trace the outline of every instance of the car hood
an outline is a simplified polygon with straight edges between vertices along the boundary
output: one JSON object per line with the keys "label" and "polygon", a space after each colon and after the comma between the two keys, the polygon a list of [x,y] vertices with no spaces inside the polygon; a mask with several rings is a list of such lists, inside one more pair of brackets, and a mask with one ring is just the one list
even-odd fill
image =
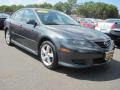
{"label": "car hood", "polygon": [[76,25],[49,25],[46,27],[52,30],[56,30],[54,31],[60,34],[61,32],[62,34],[63,35],[67,37],[79,39],[79,38],[83,38],[89,40],[98,40],[103,41],[104,40],[105,41],[111,38],[108,37],[108,36],[100,32],[93,29],[84,28]]}

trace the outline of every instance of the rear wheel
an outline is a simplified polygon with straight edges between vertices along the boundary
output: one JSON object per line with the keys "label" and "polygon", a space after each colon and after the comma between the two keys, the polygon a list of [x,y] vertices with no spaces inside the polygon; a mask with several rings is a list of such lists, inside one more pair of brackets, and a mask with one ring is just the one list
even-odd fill
{"label": "rear wheel", "polygon": [[5,36],[5,40],[8,46],[9,44],[9,46],[12,45],[11,40],[10,31],[8,30],[6,30]]}
{"label": "rear wheel", "polygon": [[54,69],[58,66],[58,62],[56,49],[54,45],[49,41],[44,41],[40,47],[40,55],[39,53],[40,57],[41,61],[42,61],[43,65],[49,69]]}

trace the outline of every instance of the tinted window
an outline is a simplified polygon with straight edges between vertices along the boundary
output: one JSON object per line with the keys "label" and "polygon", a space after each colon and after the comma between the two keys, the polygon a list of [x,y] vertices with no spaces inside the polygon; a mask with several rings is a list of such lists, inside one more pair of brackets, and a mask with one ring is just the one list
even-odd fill
{"label": "tinted window", "polygon": [[22,21],[23,16],[24,12],[24,10],[21,10],[19,11],[14,14],[13,14],[12,18],[17,21]]}
{"label": "tinted window", "polygon": [[70,17],[67,15],[61,12],[53,11],[48,11],[50,12],[44,11],[38,11],[37,13],[39,17],[43,24],[48,25],[78,25],[78,23]]}
{"label": "tinted window", "polygon": [[24,17],[23,19],[25,23],[26,23],[31,20],[33,20],[37,21],[37,19],[33,11],[29,10],[25,10]]}

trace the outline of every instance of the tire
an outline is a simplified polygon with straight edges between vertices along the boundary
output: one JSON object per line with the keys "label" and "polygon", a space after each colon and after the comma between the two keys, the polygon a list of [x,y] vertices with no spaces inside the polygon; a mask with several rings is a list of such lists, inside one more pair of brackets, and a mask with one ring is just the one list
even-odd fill
{"label": "tire", "polygon": [[9,30],[6,30],[5,35],[5,40],[7,44],[7,45],[11,46],[12,45],[11,41],[11,37],[10,32]]}
{"label": "tire", "polygon": [[116,46],[120,46],[120,40],[116,40],[118,41],[114,41],[114,42]]}
{"label": "tire", "polygon": [[48,68],[48,69],[52,69],[52,70],[57,68],[58,64],[58,60],[56,48],[53,44],[53,43],[49,41],[45,41],[41,44],[39,52],[40,59],[44,66]]}

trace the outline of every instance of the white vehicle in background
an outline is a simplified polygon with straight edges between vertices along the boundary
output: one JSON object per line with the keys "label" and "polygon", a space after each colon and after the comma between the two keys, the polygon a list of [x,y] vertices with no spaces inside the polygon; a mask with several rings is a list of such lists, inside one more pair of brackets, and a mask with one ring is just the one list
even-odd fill
{"label": "white vehicle in background", "polygon": [[96,26],[98,22],[103,21],[100,19],[88,18],[81,18],[78,20],[76,21],[79,21],[81,26],[84,27],[92,29],[95,29],[95,25]]}
{"label": "white vehicle in background", "polygon": [[108,35],[114,40],[116,45],[120,45],[120,19],[107,19],[103,22],[98,22],[98,23],[95,28],[95,29],[104,33]]}

